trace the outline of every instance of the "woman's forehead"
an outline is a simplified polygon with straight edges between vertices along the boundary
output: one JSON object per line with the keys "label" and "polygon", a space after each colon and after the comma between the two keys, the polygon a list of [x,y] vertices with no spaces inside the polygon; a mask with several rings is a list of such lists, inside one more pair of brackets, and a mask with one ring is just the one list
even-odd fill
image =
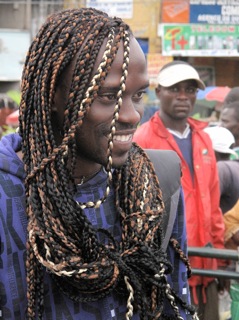
{"label": "woman's forehead", "polygon": [[[141,68],[141,72],[146,72],[147,70],[146,59],[144,54],[138,42],[134,36],[130,35],[129,47],[126,49],[123,44],[123,38],[118,44],[118,49],[115,57],[111,54],[106,55],[109,59],[113,58],[114,60],[111,65],[110,71],[109,71],[108,75],[105,80],[112,77],[108,77],[113,73],[119,77],[118,81],[120,80],[120,76],[122,72],[124,60],[124,55],[127,55],[126,51],[128,51],[129,64],[126,68],[127,72],[134,73],[134,69],[137,64],[137,69]],[[60,78],[59,84],[64,85],[69,88],[72,81],[73,73],[77,71],[80,67],[79,63],[81,63],[76,60],[79,56],[80,52],[82,52],[82,47],[81,49],[71,62],[66,68]],[[102,61],[103,56],[105,52],[107,44],[107,38],[105,38],[100,49],[98,54],[95,60],[94,65],[92,69],[92,79],[97,72],[97,71]],[[113,42],[113,46],[117,45]]]}
{"label": "woman's forehead", "polygon": [[[128,47],[124,47],[123,40],[122,38],[118,44],[118,48],[115,56],[111,55],[113,54],[108,54],[108,58],[113,60],[112,64],[111,64],[109,73],[111,73],[113,69],[114,73],[115,72],[119,69],[121,73],[123,68],[126,68],[128,71],[135,60],[139,61],[137,62],[142,64],[143,63],[146,67],[146,60],[143,52],[141,48],[136,39],[132,36],[131,35]],[[92,76],[95,75],[99,67],[106,49],[107,39],[105,39],[100,49],[95,62]],[[126,56],[128,60],[129,65],[127,66],[123,64],[126,63]]]}

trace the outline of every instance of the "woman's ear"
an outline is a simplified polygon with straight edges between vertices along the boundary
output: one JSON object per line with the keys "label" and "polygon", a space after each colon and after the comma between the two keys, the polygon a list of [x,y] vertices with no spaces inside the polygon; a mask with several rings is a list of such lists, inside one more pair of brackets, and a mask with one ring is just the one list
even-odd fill
{"label": "woman's ear", "polygon": [[61,143],[64,135],[63,129],[64,123],[64,119],[65,109],[67,105],[68,101],[68,97],[70,88],[68,86],[65,82],[66,81],[60,81],[58,85],[57,86],[53,101],[51,108],[51,121],[53,133],[57,144],[58,145]]}
{"label": "woman's ear", "polygon": [[77,56],[77,54],[70,63],[63,71],[58,77],[58,80],[56,86],[56,90],[51,108],[51,119],[52,127],[55,139],[57,144],[61,143],[64,136],[63,128],[64,124],[64,116],[66,107],[68,103],[68,99],[72,81],[72,79],[76,62]]}

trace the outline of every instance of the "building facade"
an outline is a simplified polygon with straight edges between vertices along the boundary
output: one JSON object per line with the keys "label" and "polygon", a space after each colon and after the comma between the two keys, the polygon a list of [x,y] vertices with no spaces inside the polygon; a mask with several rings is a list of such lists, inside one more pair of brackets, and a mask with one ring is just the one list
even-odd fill
{"label": "building facade", "polygon": [[[122,17],[131,27],[135,35],[139,41],[148,60],[149,72],[152,81],[162,65],[169,60],[180,59],[190,62],[198,69],[206,85],[227,86],[231,87],[239,85],[239,80],[238,76],[239,70],[239,7],[236,0],[215,0],[211,1],[203,0],[99,0],[22,0],[15,1],[8,0],[0,0],[0,31],[8,29],[23,30],[29,32],[29,43],[48,14],[63,8],[92,6]],[[0,35],[0,65],[3,49],[1,45],[1,32]],[[3,85],[0,85],[0,92],[2,91]]]}

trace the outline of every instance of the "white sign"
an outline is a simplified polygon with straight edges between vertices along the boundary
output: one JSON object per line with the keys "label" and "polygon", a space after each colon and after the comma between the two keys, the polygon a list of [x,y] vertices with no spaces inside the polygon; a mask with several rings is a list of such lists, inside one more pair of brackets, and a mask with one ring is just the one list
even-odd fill
{"label": "white sign", "polygon": [[131,19],[133,16],[133,0],[117,0],[119,1],[113,0],[87,0],[86,2],[86,6],[94,8],[105,12],[110,16],[115,16],[119,17],[123,19]]}
{"label": "white sign", "polygon": [[0,81],[20,81],[21,79],[23,66],[28,49],[30,45],[30,36],[29,32],[24,30],[4,29],[0,29]]}

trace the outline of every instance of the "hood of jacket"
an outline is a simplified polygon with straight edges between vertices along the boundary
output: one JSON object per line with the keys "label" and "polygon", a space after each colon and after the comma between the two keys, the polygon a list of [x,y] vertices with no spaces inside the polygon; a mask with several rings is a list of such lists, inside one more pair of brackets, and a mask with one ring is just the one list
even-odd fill
{"label": "hood of jacket", "polygon": [[193,117],[189,117],[187,121],[192,129],[195,130],[202,130],[208,126],[208,122],[192,118]]}
{"label": "hood of jacket", "polygon": [[2,137],[0,141],[0,170],[4,173],[11,174],[21,179],[24,179],[25,177],[24,167],[23,163],[20,159],[17,154],[17,152],[21,150],[21,142],[22,140],[18,133],[14,133]]}

